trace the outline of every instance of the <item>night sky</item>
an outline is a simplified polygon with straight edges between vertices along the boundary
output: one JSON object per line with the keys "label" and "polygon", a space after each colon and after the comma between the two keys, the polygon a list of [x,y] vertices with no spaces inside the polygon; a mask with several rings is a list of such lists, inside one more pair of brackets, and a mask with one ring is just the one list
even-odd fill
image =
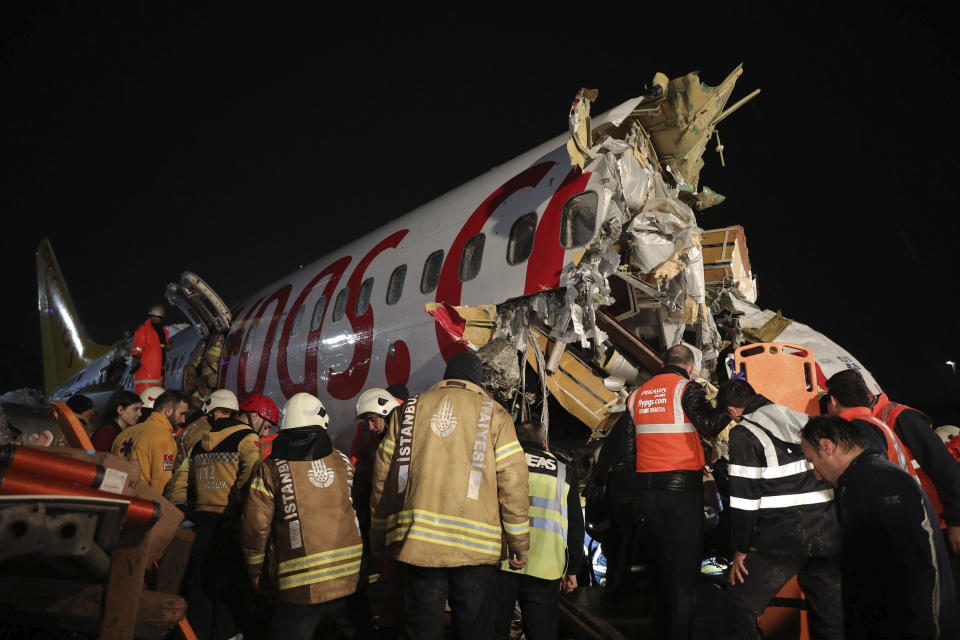
{"label": "night sky", "polygon": [[726,168],[710,144],[700,182],[727,196],[727,202],[698,216],[703,229],[742,224],[760,289],[759,303],[827,334],[867,366],[894,399],[928,410],[943,421],[960,421],[959,382],[946,360],[960,361],[960,327],[954,302],[958,261],[956,83],[960,74],[952,23],[926,3],[896,2],[864,13],[837,14],[839,3],[783,9],[773,3],[741,2],[703,14],[674,5],[582,3],[579,10],[554,3],[542,12],[388,9],[358,3],[341,13],[178,3],[39,3],[3,9],[0,78],[5,168],[2,173],[3,355],[20,375],[8,384],[40,386],[34,250],[41,237],[49,236],[82,319],[94,341],[109,344],[142,322],[147,306],[160,301],[166,284],[188,269],[200,274],[232,305],[254,290],[566,130],[568,105],[580,86],[600,89],[594,115],[639,94],[657,70],[673,77],[698,69],[704,82],[716,85],[741,61],[745,68],[729,104],[759,86],[763,94],[720,125]]}

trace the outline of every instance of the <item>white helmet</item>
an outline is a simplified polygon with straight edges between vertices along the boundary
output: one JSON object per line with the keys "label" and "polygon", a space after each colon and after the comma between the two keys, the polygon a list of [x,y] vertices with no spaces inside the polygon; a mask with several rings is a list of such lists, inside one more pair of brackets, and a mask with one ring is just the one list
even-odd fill
{"label": "white helmet", "polygon": [[157,387],[151,387],[141,392],[140,397],[143,408],[147,408],[151,409],[154,408],[154,404],[158,397],[166,391],[163,387],[155,386]]}
{"label": "white helmet", "polygon": [[372,388],[362,393],[357,400],[356,411],[358,417],[366,413],[373,413],[383,417],[388,416],[394,409],[402,404],[402,403],[385,390],[377,388]]}
{"label": "white helmet", "polygon": [[161,318],[165,318],[165,310],[163,306],[158,304],[159,305],[154,305],[149,308],[147,316],[153,316]]}
{"label": "white helmet", "polygon": [[225,389],[220,389],[210,393],[200,410],[205,414],[209,413],[215,409],[226,409],[234,411],[239,411],[238,401],[235,395],[232,391]]}
{"label": "white helmet", "polygon": [[952,425],[944,425],[935,429],[936,434],[946,443],[953,438],[960,435],[960,428]]}
{"label": "white helmet", "polygon": [[329,422],[329,416],[321,401],[316,397],[310,394],[302,392],[294,395],[286,402],[281,420],[281,430],[312,426],[320,426],[327,429]]}

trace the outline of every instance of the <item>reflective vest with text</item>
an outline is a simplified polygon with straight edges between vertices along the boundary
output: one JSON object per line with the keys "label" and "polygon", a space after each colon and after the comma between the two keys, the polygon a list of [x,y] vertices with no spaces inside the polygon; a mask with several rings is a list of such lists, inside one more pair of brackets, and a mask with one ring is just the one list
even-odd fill
{"label": "reflective vest with text", "polygon": [[567,504],[570,488],[565,465],[549,453],[534,450],[524,452],[529,473],[529,504],[530,550],[527,562],[523,569],[513,571],[506,560],[501,562],[502,570],[548,580],[557,580],[564,576],[567,565],[567,539],[568,521]]}
{"label": "reflective vest with text", "polygon": [[681,402],[684,389],[690,382],[687,378],[673,373],[663,373],[655,376],[633,392],[627,399],[627,407],[631,414],[635,426],[636,448],[636,472],[641,473],[680,470],[699,470],[703,468],[705,460],[698,432],[684,412]]}

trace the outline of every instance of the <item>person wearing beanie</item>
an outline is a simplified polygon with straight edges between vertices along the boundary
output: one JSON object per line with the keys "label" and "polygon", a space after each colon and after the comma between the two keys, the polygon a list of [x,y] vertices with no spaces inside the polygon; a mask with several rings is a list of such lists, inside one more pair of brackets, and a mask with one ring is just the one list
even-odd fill
{"label": "person wearing beanie", "polygon": [[249,575],[254,585],[275,593],[277,601],[271,625],[271,638],[310,638],[322,617],[332,616],[342,630],[348,631],[353,624],[348,616],[347,598],[357,590],[362,554],[361,536],[350,497],[354,469],[348,458],[334,447],[327,431],[329,416],[320,400],[308,393],[297,393],[288,400],[283,411],[279,434],[274,441],[272,457],[264,459],[251,483],[249,494],[244,506],[241,525],[242,546]]}
{"label": "person wearing beanie", "polygon": [[467,640],[487,640],[494,636],[497,570],[503,558],[512,570],[524,568],[530,547],[527,465],[510,414],[482,388],[483,368],[478,356],[464,352],[451,358],[442,381],[421,394],[409,398],[389,424],[375,460],[371,507],[372,511],[371,544],[375,555],[396,559],[399,565],[407,637],[414,638],[442,637],[445,602],[450,602],[455,637]]}

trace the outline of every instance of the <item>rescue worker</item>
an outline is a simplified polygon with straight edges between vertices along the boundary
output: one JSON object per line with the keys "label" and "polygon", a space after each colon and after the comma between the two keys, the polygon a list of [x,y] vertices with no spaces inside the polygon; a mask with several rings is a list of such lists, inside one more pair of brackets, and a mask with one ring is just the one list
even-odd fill
{"label": "rescue worker", "polygon": [[916,477],[915,467],[911,465],[905,447],[897,435],[884,422],[873,416],[871,409],[873,398],[862,377],[856,371],[848,369],[833,375],[827,381],[827,413],[831,416],[836,416],[852,422],[864,434],[870,445],[881,452],[892,462]]}
{"label": "rescue worker", "polygon": [[127,390],[119,390],[110,395],[101,417],[101,425],[90,438],[95,450],[100,451],[110,452],[115,439],[123,430],[137,424],[140,420],[142,402],[139,396]]}
{"label": "rescue worker", "polygon": [[348,456],[355,468],[353,487],[353,498],[365,550],[359,592],[364,598],[370,600],[370,607],[377,615],[382,637],[396,637],[397,619],[394,604],[396,563],[387,558],[375,559],[370,552],[370,502],[374,461],[377,449],[386,432],[386,427],[394,412],[398,410],[403,401],[385,389],[371,388],[359,395],[356,405],[357,426]]}
{"label": "rescue worker", "polygon": [[890,427],[906,448],[904,452],[910,462],[914,466],[923,488],[941,519],[941,525],[947,538],[947,545],[954,554],[960,553],[960,467],[933,428],[930,418],[916,409],[901,404],[890,402],[886,394],[881,393],[875,400],[872,409],[873,415]]}
{"label": "rescue worker", "polygon": [[309,393],[297,393],[288,400],[284,409],[280,433],[274,443],[274,456],[263,461],[253,479],[242,515],[242,547],[250,577],[254,585],[267,580],[277,596],[271,631],[272,638],[311,638],[320,618],[332,615],[341,627],[349,627],[345,598],[357,590],[362,551],[361,539],[350,496],[353,468],[346,456],[334,448],[327,432],[329,418],[321,402]]}
{"label": "rescue worker", "polygon": [[131,371],[134,378],[134,391],[138,394],[151,387],[164,385],[165,364],[166,352],[169,348],[169,333],[167,327],[163,323],[165,312],[163,305],[154,305],[148,311],[148,316],[145,322],[137,328],[133,338]]}
{"label": "rescue worker", "polygon": [[141,413],[140,422],[144,421],[150,414],[153,410],[155,401],[166,390],[162,387],[156,386],[158,387],[151,387],[141,392],[139,395],[141,402]]}
{"label": "rescue worker", "polygon": [[450,359],[442,381],[404,403],[399,418],[391,422],[377,452],[373,477],[371,543],[375,554],[387,553],[401,564],[404,626],[409,640],[442,637],[444,604],[449,599],[455,637],[487,640],[494,635],[496,574],[501,558],[501,535],[506,543],[505,552],[514,570],[525,566],[529,549],[528,494],[528,470],[509,414],[482,389],[482,364],[475,354],[461,353]]}
{"label": "rescue worker", "polygon": [[210,393],[208,410],[209,430],[198,430],[201,439],[192,447],[171,484],[169,499],[176,504],[186,503],[186,518],[193,522],[196,535],[191,551],[187,580],[188,619],[199,637],[220,640],[232,637],[245,625],[245,595],[240,589],[245,583],[240,561],[240,542],[237,529],[241,507],[241,493],[261,463],[259,438],[249,425],[237,419],[236,397],[228,389]]}
{"label": "rescue worker", "polygon": [[705,459],[700,437],[713,438],[726,427],[729,417],[723,412],[715,409],[707,402],[704,388],[690,379],[695,369],[695,359],[692,351],[684,345],[676,345],[666,351],[663,367],[648,381],[629,395],[626,402],[627,412],[621,420],[631,420],[635,437],[635,518],[643,523],[643,542],[652,573],[655,597],[654,630],[657,638],[689,638],[696,601],[696,587],[702,561],[704,522],[703,470]]}
{"label": "rescue worker", "polygon": [[67,406],[70,408],[81,423],[85,431],[88,435],[92,435],[94,431],[92,421],[94,413],[94,409],[93,402],[86,396],[79,394],[75,394],[66,401]]}
{"label": "rescue worker", "polygon": [[183,368],[183,390],[190,398],[192,408],[201,408],[208,396],[217,389],[219,381],[219,373],[225,337],[224,333],[216,333],[205,343],[199,343],[191,359]]}
{"label": "rescue worker", "polygon": [[944,540],[934,531],[936,515],[929,500],[913,478],[891,463],[873,447],[864,432],[854,423],[832,416],[811,418],[802,431],[801,449],[819,475],[835,486],[842,541],[841,565],[845,636],[849,640],[878,640],[898,638],[960,638],[956,598]]}
{"label": "rescue worker", "polygon": [[795,574],[805,595],[810,619],[810,637],[816,640],[843,639],[840,581],[840,530],[833,499],[835,493],[826,482],[818,478],[800,450],[801,430],[809,419],[809,415],[772,402],[760,394],[745,380],[731,380],[720,389],[717,404],[739,423],[731,429],[729,437],[729,456],[731,540],[734,556],[729,579],[731,587],[725,591],[729,626],[726,638],[758,639],[757,619],[774,596]]}
{"label": "rescue worker", "polygon": [[512,569],[506,561],[502,562],[498,576],[498,606],[495,636],[504,640],[508,639],[515,603],[519,600],[525,637],[530,640],[557,640],[559,595],[577,589],[577,576],[584,564],[583,542],[584,538],[584,522],[580,504],[578,478],[574,467],[566,465],[549,452],[547,433],[543,425],[524,422],[517,427],[517,436],[523,449],[529,477],[529,492],[530,551],[526,565],[518,570]]}
{"label": "rescue worker", "polygon": [[240,420],[250,425],[251,429],[261,438],[261,455],[264,459],[270,456],[273,442],[279,432],[275,430],[280,421],[280,412],[275,402],[265,395],[257,393],[248,396],[240,406],[241,415]]}
{"label": "rescue worker", "polygon": [[188,479],[190,464],[185,464],[195,447],[203,438],[204,434],[211,431],[213,422],[223,418],[233,418],[239,410],[238,402],[234,393],[230,390],[222,389],[212,393],[201,408],[203,415],[185,427],[176,435],[177,449],[174,478],[168,485],[165,497],[176,505],[183,507],[187,502],[187,493]]}
{"label": "rescue worker", "polygon": [[138,465],[143,480],[162,495],[173,474],[176,452],[176,445],[173,435],[174,428],[181,426],[184,422],[188,408],[186,396],[178,391],[167,390],[155,401],[154,410],[146,421],[123,430],[115,439],[110,452]]}

